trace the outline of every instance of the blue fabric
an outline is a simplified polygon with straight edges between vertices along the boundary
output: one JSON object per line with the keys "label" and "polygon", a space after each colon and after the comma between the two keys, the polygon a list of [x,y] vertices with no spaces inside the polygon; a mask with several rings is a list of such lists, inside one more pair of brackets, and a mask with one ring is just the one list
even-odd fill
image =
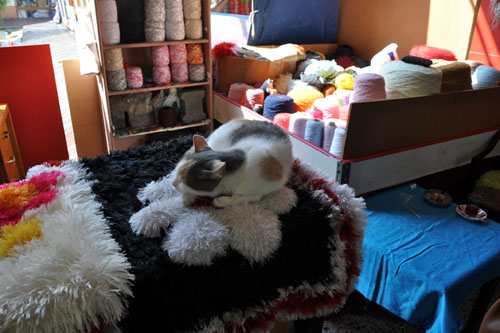
{"label": "blue fabric", "polygon": [[248,45],[279,45],[288,43],[303,44],[328,43],[335,43],[337,39],[338,9],[340,0],[316,0],[312,1],[296,0],[253,0],[253,17],[248,38]]}
{"label": "blue fabric", "polygon": [[[411,323],[425,326],[428,332],[458,332],[463,324],[458,310],[471,292],[482,284],[500,275],[500,224],[488,220],[486,226],[479,222],[467,220],[457,214],[455,203],[446,208],[436,208],[426,203],[423,198],[424,189],[418,187],[412,191],[409,185],[404,185],[367,198],[368,220],[363,246],[364,256],[361,275],[355,288],[368,298],[372,300]],[[407,200],[408,206],[421,216],[420,220],[405,208],[401,202]]]}

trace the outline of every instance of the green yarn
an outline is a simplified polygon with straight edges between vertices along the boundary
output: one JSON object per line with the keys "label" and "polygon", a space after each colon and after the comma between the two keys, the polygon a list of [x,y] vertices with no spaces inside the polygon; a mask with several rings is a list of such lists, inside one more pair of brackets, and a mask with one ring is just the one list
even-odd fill
{"label": "green yarn", "polygon": [[493,188],[499,190],[500,190],[500,170],[493,170],[485,173],[480,176],[476,183],[476,187],[483,186]]}

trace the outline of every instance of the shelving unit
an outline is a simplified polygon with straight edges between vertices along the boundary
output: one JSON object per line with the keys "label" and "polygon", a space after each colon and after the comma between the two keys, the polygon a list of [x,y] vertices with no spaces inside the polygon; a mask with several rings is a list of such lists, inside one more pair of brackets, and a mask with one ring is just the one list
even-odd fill
{"label": "shelving unit", "polygon": [[[96,9],[96,2],[101,0],[94,0],[91,10],[94,18],[94,28],[97,33],[99,59],[101,66],[101,72],[97,79],[106,136],[106,143],[108,151],[126,149],[132,146],[140,144],[149,135],[161,132],[169,132],[197,128],[201,131],[208,132],[213,131],[212,70],[210,33],[210,1],[202,0],[203,39],[156,42],[146,42],[110,45],[104,45],[102,40],[99,14]],[[129,89],[118,91],[108,91],[106,72],[106,64],[104,60],[104,51],[118,48],[122,49],[124,59],[131,60],[130,63],[135,65],[135,60],[144,61],[145,57],[151,54],[151,48],[157,46],[168,46],[178,44],[200,44],[203,50],[206,73],[206,80],[201,82],[170,83],[162,86],[150,85],[135,89]],[[205,88],[204,109],[208,117],[200,122],[168,127],[163,127],[159,124],[151,126],[117,129],[113,126],[110,107],[110,96],[114,96],[147,92],[156,92],[176,88],[189,88],[192,87],[201,87]]]}

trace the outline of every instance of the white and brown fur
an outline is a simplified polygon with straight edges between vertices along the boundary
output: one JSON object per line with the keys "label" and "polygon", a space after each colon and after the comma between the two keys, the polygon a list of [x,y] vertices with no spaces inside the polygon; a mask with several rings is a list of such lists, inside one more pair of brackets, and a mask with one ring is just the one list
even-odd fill
{"label": "white and brown fur", "polygon": [[260,121],[242,120],[233,120],[218,128],[206,140],[202,137],[195,135],[193,139],[193,147],[187,151],[176,167],[176,176],[173,182],[174,186],[183,194],[183,201],[186,206],[191,205],[198,195],[214,198],[213,202],[215,206],[220,207],[230,206],[242,202],[253,202],[258,201],[265,195],[279,189],[287,182],[290,175],[293,159],[291,143],[287,132],[272,123]]}

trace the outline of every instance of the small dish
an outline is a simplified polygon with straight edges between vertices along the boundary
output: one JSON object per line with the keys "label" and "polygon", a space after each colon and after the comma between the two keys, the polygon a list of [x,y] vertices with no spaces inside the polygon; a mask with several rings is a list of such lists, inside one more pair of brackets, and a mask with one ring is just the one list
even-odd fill
{"label": "small dish", "polygon": [[425,191],[423,195],[425,200],[431,205],[435,207],[442,207],[440,208],[448,207],[452,202],[453,201],[451,195],[447,193],[440,190],[434,189],[430,189]]}
{"label": "small dish", "polygon": [[471,216],[469,215],[465,212],[466,208],[467,205],[465,204],[461,205],[458,205],[456,208],[456,212],[461,216],[467,219],[472,220],[482,221],[486,219],[487,217],[487,213],[479,207],[478,213],[474,216]]}

